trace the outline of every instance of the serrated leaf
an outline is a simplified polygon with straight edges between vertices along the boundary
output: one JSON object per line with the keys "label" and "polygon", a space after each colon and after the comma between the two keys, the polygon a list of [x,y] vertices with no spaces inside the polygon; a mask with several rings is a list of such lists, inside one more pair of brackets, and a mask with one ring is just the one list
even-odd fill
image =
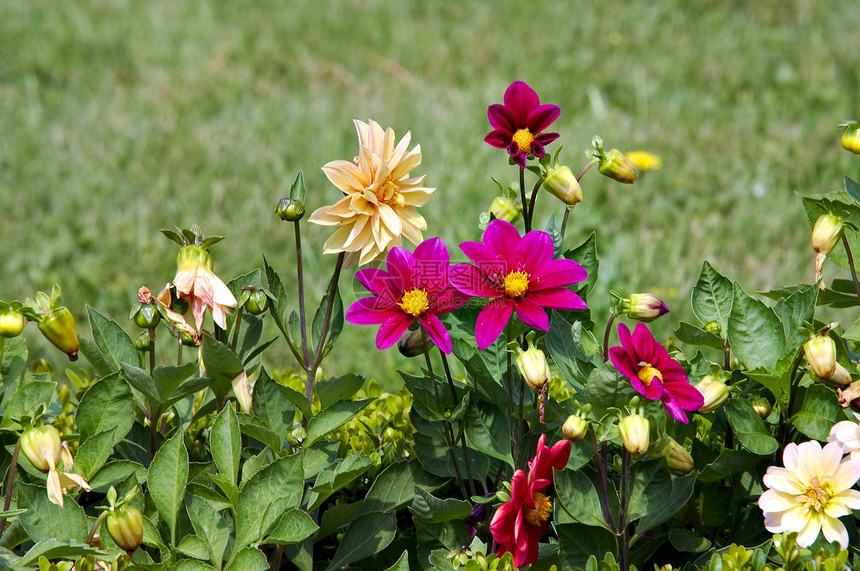
{"label": "serrated leaf", "polygon": [[312,536],[319,528],[310,516],[305,512],[299,509],[290,509],[283,514],[276,525],[269,534],[263,543],[269,543],[285,545],[298,543]]}
{"label": "serrated leaf", "polygon": [[308,446],[314,443],[353,418],[376,398],[370,398],[353,401],[339,401],[329,408],[321,411],[309,421],[308,425],[306,438],[304,444]]}
{"label": "serrated leaf", "polygon": [[20,521],[28,535],[34,542],[40,542],[60,538],[71,540],[80,543],[85,543],[89,529],[87,517],[83,509],[71,498],[65,497],[62,507],[51,502],[48,498],[47,491],[44,486],[31,485],[18,481],[15,486],[18,496],[18,507],[28,509],[27,513],[20,515]]}
{"label": "serrated leaf", "polygon": [[636,530],[638,536],[666,521],[679,511],[684,508],[692,495],[696,479],[697,473],[692,473],[683,477],[673,479],[671,492],[667,495],[661,506],[654,510],[651,510],[639,520]]}
{"label": "serrated leaf", "polygon": [[60,559],[73,560],[86,555],[93,555],[100,559],[105,558],[106,552],[99,550],[81,542],[77,542],[73,540],[62,540],[51,538],[37,543],[30,548],[27,553],[17,560],[15,567],[17,569],[30,569],[42,557],[51,560]]}
{"label": "serrated leaf", "polygon": [[678,327],[674,332],[675,337],[681,342],[692,345],[711,347],[720,350],[724,350],[724,346],[725,342],[722,338],[696,326],[686,322],[680,322]]}
{"label": "serrated leaf", "polygon": [[860,204],[860,185],[845,174],[843,178],[844,182],[844,187],[849,196],[853,199],[855,203]]}
{"label": "serrated leaf", "polygon": [[758,455],[742,450],[723,449],[715,460],[706,465],[699,475],[700,482],[714,482],[736,474],[740,474],[755,467],[761,459]]}
{"label": "serrated leaf", "polygon": [[188,515],[196,534],[205,541],[209,550],[210,560],[220,569],[226,547],[232,531],[232,519],[228,516],[223,516],[204,499],[192,494],[187,494],[185,504]]}
{"label": "serrated leaf", "polygon": [[342,376],[328,378],[317,381],[314,388],[320,401],[320,405],[323,410],[338,402],[347,399],[354,395],[363,385],[365,380],[362,376],[349,373]]}
{"label": "serrated leaf", "polygon": [[236,556],[227,567],[225,571],[265,571],[269,569],[269,565],[265,556],[259,549],[247,547],[237,553]]}
{"label": "serrated leaf", "polygon": [[773,371],[778,360],[784,356],[785,340],[782,324],[774,311],[763,303],[748,296],[739,285],[735,284],[733,301],[728,326],[728,338],[732,351],[748,370],[760,370]]}
{"label": "serrated leaf", "polygon": [[[587,282],[585,282],[586,294],[590,293],[596,285],[598,280],[599,264],[596,248],[596,232],[593,231],[583,243],[571,250],[565,252],[564,257],[578,262],[587,271]],[[582,284],[575,289],[582,289]]]}
{"label": "serrated leaf", "polygon": [[770,434],[761,418],[748,402],[740,398],[731,398],[724,403],[725,414],[739,442],[748,450],[756,454],[764,456],[773,454],[778,447],[778,442]]}
{"label": "serrated leaf", "polygon": [[115,440],[114,429],[109,429],[95,434],[82,443],[74,458],[76,466],[82,473],[85,480],[89,482],[90,478],[102,467],[109,457],[114,445]]}
{"label": "serrated leaf", "polygon": [[156,453],[149,468],[147,480],[149,493],[162,519],[166,522],[171,534],[171,545],[175,544],[175,532],[178,514],[184,498],[189,468],[189,461],[182,430],[177,430],[173,436],[165,442]]}
{"label": "serrated leaf", "polygon": [[157,408],[161,401],[161,398],[151,375],[143,369],[127,363],[121,363],[122,374],[126,381],[134,388],[150,399],[153,409]]}
{"label": "serrated leaf", "polygon": [[554,310],[551,312],[550,327],[545,338],[549,354],[567,381],[581,394],[590,374],[603,361],[600,357],[600,347],[592,333],[583,327],[580,322],[569,323],[558,311]]}
{"label": "serrated leaf", "polygon": [[130,388],[118,371],[97,381],[89,388],[81,399],[76,416],[77,425],[83,442],[99,432],[113,431],[114,438],[113,445],[118,444],[131,429],[134,422],[134,398]]}
{"label": "serrated leaf", "polygon": [[[292,428],[295,415],[295,406],[282,396],[278,383],[271,379],[266,370],[262,369],[254,385],[254,398],[252,404],[254,415],[264,421],[267,427],[283,441],[288,433]],[[306,405],[307,400],[302,396]]]}
{"label": "serrated leaf", "polygon": [[466,501],[453,498],[440,499],[435,497],[424,489],[415,487],[415,496],[410,509],[415,519],[424,523],[439,523],[454,520],[463,520],[468,518],[472,509],[472,504]]}
{"label": "serrated leaf", "polygon": [[210,556],[208,546],[205,541],[198,536],[192,535],[185,535],[182,539],[177,547],[177,551],[189,557],[200,560],[208,560],[209,556]]}
{"label": "serrated leaf", "polygon": [[704,325],[711,321],[717,321],[720,325],[724,336],[728,328],[728,322],[732,307],[733,291],[732,282],[713,268],[709,262],[705,261],[703,265],[697,282],[692,291],[692,311]]}
{"label": "serrated leaf", "polygon": [[602,562],[606,553],[617,553],[617,541],[614,535],[608,530],[576,523],[568,523],[561,525],[556,525],[555,528],[559,538],[559,557],[563,563],[563,569],[567,571],[577,568],[584,568],[589,557],[593,556]]}
{"label": "serrated leaf", "polygon": [[232,406],[226,406],[216,418],[212,426],[210,440],[210,450],[214,461],[220,473],[228,477],[235,485],[238,479],[241,449],[241,438],[238,420]]}
{"label": "serrated leaf", "polygon": [[508,416],[496,407],[482,401],[475,399],[468,408],[465,418],[465,430],[467,446],[489,456],[500,460],[513,467],[510,433],[510,426]]}
{"label": "serrated leaf", "polygon": [[672,491],[672,482],[665,459],[656,459],[649,461],[641,461],[633,464],[630,471],[630,494],[628,506],[628,522],[632,522],[649,514],[660,511],[664,506]]}
{"label": "serrated leaf", "polygon": [[817,383],[806,388],[801,407],[791,418],[792,424],[802,433],[810,438],[821,441],[827,441],[831,427],[837,422],[845,419],[844,412],[838,403],[833,389]]}
{"label": "serrated leaf", "polygon": [[88,314],[94,341],[111,372],[119,371],[121,363],[138,364],[140,359],[139,354],[132,339],[128,335],[116,322],[106,317],[90,306],[86,306]]}
{"label": "serrated leaf", "polygon": [[56,389],[56,383],[52,381],[44,381],[34,380],[19,387],[6,405],[3,415],[2,426],[5,428],[15,424],[15,420],[27,415],[32,414],[35,408],[42,404],[47,405],[52,398]]}
{"label": "serrated leaf", "polygon": [[439,486],[444,480],[440,480],[424,471],[419,465],[418,460],[412,460],[391,464],[382,471],[375,479],[363,502],[361,513],[396,511],[405,505],[414,498],[414,486],[421,486],[431,489]]}
{"label": "serrated leaf", "polygon": [[557,525],[573,521],[589,526],[597,526],[609,529],[608,525],[605,520],[599,498],[593,482],[583,471],[575,471],[565,470],[556,472],[554,484],[558,497],[559,509],[554,513],[557,520]]}
{"label": "serrated leaf", "polygon": [[206,372],[206,376],[212,378],[214,382],[210,385],[218,400],[223,400],[224,396],[232,389],[232,381],[244,370],[244,366],[240,358],[227,346],[205,334],[202,338],[202,348],[201,353]]}

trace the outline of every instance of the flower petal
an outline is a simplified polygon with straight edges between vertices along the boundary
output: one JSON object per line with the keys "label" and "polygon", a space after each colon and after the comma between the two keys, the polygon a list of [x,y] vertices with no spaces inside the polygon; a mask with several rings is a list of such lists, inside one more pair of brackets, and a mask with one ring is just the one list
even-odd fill
{"label": "flower petal", "polygon": [[[523,270],[530,274],[538,273],[548,264],[552,261],[554,249],[552,239],[548,233],[540,231],[532,231],[525,234],[518,242],[515,255]],[[528,283],[531,287],[531,278]]]}
{"label": "flower petal", "polygon": [[587,276],[586,270],[577,262],[563,258],[552,260],[552,261],[530,273],[529,286],[530,290],[539,290],[565,286],[586,280]]}
{"label": "flower petal", "polygon": [[516,119],[516,128],[522,128],[526,126],[525,122],[531,110],[539,106],[540,102],[537,93],[523,81],[515,81],[506,89],[503,100],[506,108],[510,109]]}
{"label": "flower petal", "polygon": [[381,350],[386,349],[396,344],[414,320],[402,312],[391,317],[382,324],[378,332],[376,339],[377,348]]}
{"label": "flower petal", "polygon": [[580,296],[569,290],[562,288],[554,288],[534,292],[530,291],[525,297],[531,301],[546,308],[565,310],[578,310],[587,308],[586,303],[582,300]]}
{"label": "flower petal", "polygon": [[361,325],[372,325],[381,324],[398,314],[404,313],[399,308],[387,307],[383,306],[379,307],[378,302],[379,298],[362,298],[353,303],[347,311],[345,318],[348,322]]}
{"label": "flower petal", "polygon": [[482,238],[482,242],[490,256],[494,256],[499,260],[504,261],[506,265],[505,273],[512,271],[522,269],[516,267],[517,257],[516,259],[517,245],[521,239],[516,227],[506,221],[497,219],[490,222],[483,234]]}
{"label": "flower petal", "polygon": [[492,300],[479,314],[476,325],[476,340],[479,349],[483,351],[495,342],[509,321],[513,308],[513,302],[506,298]]}
{"label": "flower petal", "polygon": [[450,268],[448,278],[451,285],[461,292],[471,296],[495,298],[501,297],[502,293],[496,287],[489,283],[486,276],[475,266],[468,264],[458,264]]}
{"label": "flower petal", "polygon": [[513,304],[517,314],[521,321],[530,327],[544,331],[549,330],[549,319],[545,310],[539,304],[534,302],[529,295]]}
{"label": "flower petal", "polygon": [[530,111],[527,117],[526,124],[530,132],[534,134],[542,132],[554,122],[559,116],[561,112],[559,106],[544,104],[536,107]]}
{"label": "flower petal", "polygon": [[517,130],[516,123],[516,118],[511,110],[500,104],[493,104],[488,107],[488,120],[495,132],[507,132],[509,141],[512,133]]}
{"label": "flower petal", "polygon": [[450,355],[452,348],[450,334],[436,315],[429,313],[419,318],[419,322],[424,329],[431,341],[445,353]]}

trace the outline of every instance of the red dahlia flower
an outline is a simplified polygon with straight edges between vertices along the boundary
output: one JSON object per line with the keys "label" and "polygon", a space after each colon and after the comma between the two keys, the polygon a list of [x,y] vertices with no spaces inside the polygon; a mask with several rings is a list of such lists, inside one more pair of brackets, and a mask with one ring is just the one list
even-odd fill
{"label": "red dahlia flower", "polygon": [[529,477],[520,469],[513,474],[511,492],[511,500],[498,508],[494,515],[490,525],[492,536],[499,545],[497,554],[509,552],[513,554],[515,567],[533,563],[537,560],[540,535],[548,530],[548,519],[551,509],[551,499],[542,492],[553,483],[553,468],[560,470],[566,466],[570,454],[571,444],[569,440],[561,440],[551,447],[546,446],[546,435],[540,435],[535,458],[529,462]]}
{"label": "red dahlia flower", "polygon": [[691,386],[684,370],[676,360],[670,357],[666,349],[656,341],[648,328],[644,324],[638,323],[632,335],[626,325],[619,323],[618,332],[622,346],[609,348],[610,359],[615,368],[629,379],[636,390],[649,399],[662,401],[668,413],[676,420],[686,424],[688,419],[684,411],[695,411],[704,405],[704,397],[695,387]]}
{"label": "red dahlia flower", "polygon": [[382,324],[375,339],[378,349],[385,349],[395,344],[403,334],[416,320],[435,344],[446,353],[451,353],[451,340],[449,334],[437,316],[457,309],[469,299],[448,284],[449,256],[446,246],[439,237],[423,241],[412,254],[404,248],[396,247],[389,250],[386,261],[387,271],[380,269],[367,269],[356,272],[356,278],[373,296],[357,300],[348,310],[345,320],[357,324]]}
{"label": "red dahlia flower", "polygon": [[562,287],[588,278],[585,269],[573,260],[553,258],[553,242],[548,233],[533,230],[521,237],[513,224],[500,220],[494,220],[487,227],[480,242],[462,242],[459,247],[475,265],[459,264],[451,268],[450,283],[464,294],[494,299],[480,312],[476,327],[476,338],[479,349],[484,350],[496,340],[507,324],[513,310],[528,327],[546,331],[549,327],[549,319],[544,308],[572,310],[587,308],[580,296]]}
{"label": "red dahlia flower", "polygon": [[504,104],[494,104],[488,107],[488,118],[493,130],[485,138],[485,142],[497,148],[506,148],[513,159],[520,167],[525,167],[529,154],[539,158],[545,155],[544,146],[558,138],[558,133],[541,133],[557,119],[560,113],[560,107],[553,105],[540,105],[540,100],[535,91],[522,81],[515,81],[507,89],[504,95]]}

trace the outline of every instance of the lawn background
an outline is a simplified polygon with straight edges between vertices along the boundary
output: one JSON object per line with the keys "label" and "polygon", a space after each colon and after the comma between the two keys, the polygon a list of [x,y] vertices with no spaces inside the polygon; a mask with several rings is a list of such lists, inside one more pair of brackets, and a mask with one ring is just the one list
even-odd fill
{"label": "lawn background", "polygon": [[[795,194],[839,189],[843,172],[860,179],[860,159],[840,149],[836,123],[860,115],[860,3],[803,1],[719,2],[664,0],[645,2],[528,2],[334,1],[69,2],[0,0],[0,245],[0,300],[23,299],[58,282],[84,333],[85,304],[92,305],[133,331],[126,317],[141,284],[157,290],[174,276],[176,246],[159,234],[160,227],[200,225],[206,233],[228,236],[213,249],[218,274],[227,279],[260,266],[261,251],[285,279],[293,276],[292,230],[272,213],[299,169],[305,169],[309,212],[341,196],[319,170],[329,159],[350,159],[358,152],[352,120],[372,118],[421,144],[424,160],[414,174],[426,174],[437,195],[422,211],[430,226],[425,236],[442,236],[454,253],[459,240],[478,238],[477,217],[496,193],[491,177],[507,180],[516,174],[503,153],[481,142],[489,130],[485,107],[499,101],[512,80],[523,79],[563,112],[552,128],[561,134],[562,160],[578,171],[593,135],[600,134],[609,147],[648,150],[663,157],[664,170],[646,173],[633,188],[590,173],[583,179],[584,202],[573,212],[566,245],[574,246],[596,230],[601,261],[599,286],[591,303],[602,328],[609,290],[655,292],[673,311],[655,326],[659,338],[667,338],[679,320],[692,319],[688,298],[704,258],[751,292],[812,279],[813,261],[808,225]],[[394,349],[378,354],[372,341],[375,329],[347,324],[339,348],[324,365],[326,375],[355,370],[391,386],[397,382],[392,367],[407,366]],[[322,290],[335,259],[320,253],[329,229],[304,225],[307,267],[317,290]],[[265,361],[274,370],[293,366],[282,343],[268,350]],[[544,194],[537,217],[539,228],[558,207]],[[63,363],[43,342],[31,344],[32,354]],[[341,281],[346,304],[354,299],[349,271]]]}

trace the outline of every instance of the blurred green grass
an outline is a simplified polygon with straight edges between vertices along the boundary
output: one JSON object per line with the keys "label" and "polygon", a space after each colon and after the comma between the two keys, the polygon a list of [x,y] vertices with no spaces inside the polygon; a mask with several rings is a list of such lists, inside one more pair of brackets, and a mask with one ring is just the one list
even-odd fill
{"label": "blurred green grass", "polygon": [[[3,246],[0,299],[21,299],[60,282],[66,303],[82,320],[88,303],[122,323],[140,285],[156,290],[173,278],[176,246],[160,235],[159,228],[197,224],[207,233],[228,236],[213,249],[218,273],[225,279],[259,267],[262,253],[292,286],[293,248],[290,229],[271,213],[299,169],[304,169],[310,211],[340,196],[319,169],[325,162],[357,154],[352,118],[372,118],[421,144],[425,160],[417,170],[439,191],[422,212],[429,224],[428,236],[442,236],[454,252],[460,239],[478,239],[477,217],[496,193],[492,179],[516,176],[502,152],[485,144],[487,105],[498,102],[510,81],[523,79],[563,112],[553,129],[561,133],[562,159],[577,170],[593,135],[600,134],[609,147],[647,150],[663,156],[664,170],[645,173],[634,187],[621,186],[590,172],[583,181],[585,200],[574,212],[568,231],[568,247],[597,231],[601,258],[600,285],[592,301],[599,327],[612,290],[657,292],[674,311],[656,327],[665,338],[679,319],[691,319],[689,295],[704,259],[751,291],[812,280],[813,264],[808,225],[794,192],[823,192],[840,187],[843,172],[858,178],[858,160],[839,147],[836,123],[857,116],[860,57],[852,31],[860,28],[860,3],[807,1],[717,2],[671,0],[593,3],[496,1],[471,3],[365,0],[147,2],[111,1],[68,3],[0,0],[0,242]],[[394,350],[376,353],[371,330],[347,324],[339,347],[325,364],[326,374],[353,370],[389,383],[402,361]],[[306,260],[313,287],[321,291],[335,260],[319,253],[329,230],[305,225]],[[272,369],[292,366],[286,350],[272,348],[264,359]],[[559,210],[546,194],[539,208],[539,225]]]}

